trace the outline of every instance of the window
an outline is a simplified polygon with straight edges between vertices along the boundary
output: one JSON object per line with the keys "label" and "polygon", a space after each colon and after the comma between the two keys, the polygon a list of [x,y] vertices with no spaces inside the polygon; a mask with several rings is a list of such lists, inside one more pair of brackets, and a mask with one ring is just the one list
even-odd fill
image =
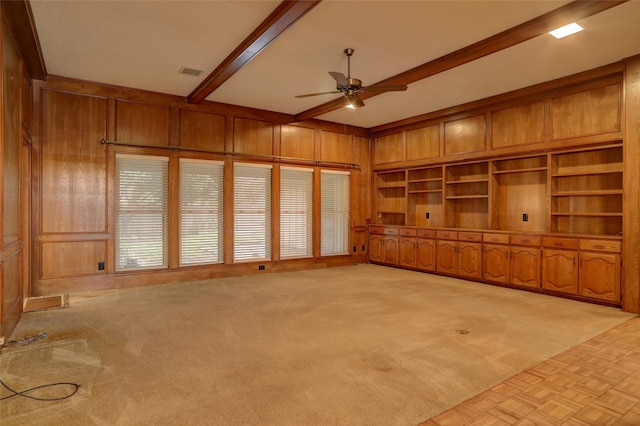
{"label": "window", "polygon": [[180,266],[211,263],[223,263],[223,163],[216,161],[185,159],[180,159]]}
{"label": "window", "polygon": [[322,170],[321,176],[321,255],[347,254],[349,242],[349,202],[350,198],[349,179],[349,172],[330,171]]}
{"label": "window", "polygon": [[308,257],[313,255],[312,249],[313,207],[313,169],[281,167],[280,180],[280,258]]}
{"label": "window", "polygon": [[168,182],[168,157],[122,155],[118,154],[116,158],[116,247],[115,251],[116,263],[115,267],[117,271],[126,270],[164,267],[168,266],[167,256]]}
{"label": "window", "polygon": [[234,168],[234,261],[259,260],[271,260],[271,166],[252,164],[243,164],[235,163]]}

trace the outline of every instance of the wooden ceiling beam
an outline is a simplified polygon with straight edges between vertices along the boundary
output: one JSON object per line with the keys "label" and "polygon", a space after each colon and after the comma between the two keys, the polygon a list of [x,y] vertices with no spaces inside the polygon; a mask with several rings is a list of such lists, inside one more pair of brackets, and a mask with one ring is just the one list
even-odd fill
{"label": "wooden ceiling beam", "polygon": [[[563,25],[591,16],[615,6],[624,3],[629,0],[594,0],[588,1],[576,0],[561,7],[497,34],[416,67],[373,84],[374,85],[409,84],[437,74],[521,43],[546,33]],[[296,120],[304,121],[338,109],[345,106],[343,98],[338,98],[297,114]],[[363,100],[381,94],[365,92],[359,95]]]}
{"label": "wooden ceiling beam", "polygon": [[305,0],[285,0],[213,71],[187,98],[188,103],[196,104],[201,102],[257,55],[268,45],[283,32],[322,1],[320,0],[313,1]]}

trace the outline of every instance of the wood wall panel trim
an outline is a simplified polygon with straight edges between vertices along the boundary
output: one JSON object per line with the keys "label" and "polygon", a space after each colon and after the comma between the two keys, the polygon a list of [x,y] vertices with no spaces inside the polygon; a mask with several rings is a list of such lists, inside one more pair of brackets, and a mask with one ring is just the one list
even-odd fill
{"label": "wood wall panel trim", "polygon": [[436,158],[440,157],[440,126],[437,124],[416,129],[406,131],[406,161],[425,159],[428,158]]}
{"label": "wood wall panel trim", "polygon": [[1,10],[3,21],[3,26],[8,26],[11,34],[24,61],[27,72],[32,78],[42,80],[47,77],[47,71],[35,24],[31,7],[29,1],[23,0],[18,1],[5,1],[1,2]]}
{"label": "wood wall panel trim", "polygon": [[106,241],[68,241],[66,242],[44,242],[40,244],[42,253],[41,279],[68,277],[86,275],[106,274],[106,270],[98,271],[98,262],[106,262],[106,254],[107,246]]}
{"label": "wood wall panel trim", "polygon": [[4,262],[5,261],[14,256],[22,251],[23,251],[23,247],[24,245],[23,241],[18,241],[6,247],[1,251],[0,252],[0,261]]}
{"label": "wood wall panel trim", "polygon": [[[327,256],[310,259],[292,259],[276,261],[242,263],[225,265],[212,265],[208,267],[194,267],[160,272],[154,271],[149,271],[133,273],[101,274],[103,275],[68,277],[34,281],[34,296],[38,297],[58,294],[113,289],[120,289],[181,282],[186,282],[229,277],[281,272],[288,272],[350,265],[366,262],[366,256],[340,255],[342,256]],[[258,264],[264,264],[267,268],[263,271],[258,271]]]}
{"label": "wood wall panel trim", "polygon": [[618,132],[621,130],[621,99],[620,84],[616,83],[607,86],[590,89],[559,97],[552,97],[551,102],[551,140]]}
{"label": "wood wall panel trim", "polygon": [[325,131],[321,131],[320,148],[320,161],[353,163],[352,152],[352,146],[351,135]]}
{"label": "wood wall panel trim", "polygon": [[42,99],[42,133],[39,146],[41,179],[39,183],[40,197],[40,232],[104,232],[106,228],[106,148],[99,143],[100,139],[106,136],[107,122],[107,103],[105,98],[45,90]]}
{"label": "wood wall panel trim", "polygon": [[486,119],[485,115],[477,115],[477,116],[451,121],[445,122],[444,145],[444,155],[448,156],[451,155],[484,151],[486,148]]}
{"label": "wood wall panel trim", "polygon": [[244,154],[254,154],[268,156],[273,155],[274,129],[273,123],[265,121],[236,118],[234,121],[234,152]]}
{"label": "wood wall panel trim", "polygon": [[545,116],[545,106],[543,101],[516,107],[495,111],[491,113],[491,149],[504,148],[502,147],[529,144],[536,144],[544,142]]}
{"label": "wood wall panel trim", "polygon": [[315,158],[315,129],[285,125],[282,125],[280,131],[280,155],[286,157],[291,157],[311,160]]}
{"label": "wood wall panel trim", "polygon": [[226,118],[224,115],[205,113],[180,109],[179,126],[179,142],[177,146],[196,149],[201,149],[217,151],[225,151]]}
{"label": "wood wall panel trim", "polygon": [[375,137],[374,144],[373,164],[380,164],[397,162],[401,162],[405,160],[404,138],[405,138],[404,132],[398,132],[393,134],[376,138]]}
{"label": "wood wall panel trim", "polygon": [[124,100],[116,98],[115,112],[116,118],[115,139],[119,142],[125,142],[129,144],[133,144],[163,146],[171,146],[171,109],[169,106]]}
{"label": "wood wall panel trim", "polygon": [[615,80],[620,81],[624,68],[624,62],[620,61],[576,74],[489,97],[448,108],[373,127],[368,130],[375,137],[380,136],[437,122],[450,120],[454,117],[461,115],[471,115],[481,113],[487,110],[498,110],[536,102],[565,93],[575,92],[577,87],[601,86]]}
{"label": "wood wall panel trim", "polygon": [[625,136],[624,151],[623,155],[624,167],[623,177],[624,181],[623,246],[623,280],[624,284],[622,294],[623,309],[630,312],[640,313],[640,57],[635,57],[626,62],[623,125]]}

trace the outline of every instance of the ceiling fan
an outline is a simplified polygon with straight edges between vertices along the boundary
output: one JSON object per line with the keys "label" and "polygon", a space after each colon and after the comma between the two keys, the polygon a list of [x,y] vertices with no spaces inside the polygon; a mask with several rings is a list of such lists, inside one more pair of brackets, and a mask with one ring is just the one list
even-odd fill
{"label": "ceiling fan", "polygon": [[351,78],[350,73],[350,59],[354,52],[353,48],[345,48],[344,52],[348,60],[348,75],[345,77],[343,73],[337,72],[328,72],[335,80],[337,84],[336,90],[332,91],[300,95],[294,97],[301,98],[320,95],[343,93],[345,98],[345,102],[346,106],[356,109],[365,105],[361,98],[358,93],[371,92],[404,91],[408,89],[406,84],[387,85],[381,85],[363,86],[361,80],[355,78]]}

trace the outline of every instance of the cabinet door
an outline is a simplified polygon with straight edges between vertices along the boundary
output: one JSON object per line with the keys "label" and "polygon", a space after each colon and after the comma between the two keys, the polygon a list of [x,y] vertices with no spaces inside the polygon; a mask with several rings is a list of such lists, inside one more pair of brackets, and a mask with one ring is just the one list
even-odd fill
{"label": "cabinet door", "polygon": [[461,276],[473,278],[482,278],[482,245],[479,243],[475,243],[459,242],[458,274]]}
{"label": "cabinet door", "polygon": [[399,242],[399,265],[409,267],[416,268],[416,239],[411,237],[400,237]]}
{"label": "cabinet door", "polygon": [[595,253],[583,252],[580,255],[579,279],[580,287],[580,295],[609,301],[620,302],[620,255],[616,254]]}
{"label": "cabinet door", "polygon": [[509,282],[509,246],[503,245],[493,245],[485,244],[483,251],[483,259],[484,269],[483,278],[486,280],[505,284]]}
{"label": "cabinet door", "polygon": [[398,263],[398,237],[394,236],[384,236],[384,262],[387,263],[397,265]]}
{"label": "cabinet door", "polygon": [[372,262],[384,262],[384,237],[381,235],[376,235],[374,234],[370,236],[369,260]]}
{"label": "cabinet door", "polygon": [[576,251],[561,250],[543,249],[543,269],[542,288],[549,290],[571,294],[578,294],[578,268],[577,259],[578,255]]}
{"label": "cabinet door", "polygon": [[437,266],[436,271],[449,274],[457,274],[458,270],[457,260],[458,262],[457,251],[457,242],[445,240],[437,240]]}
{"label": "cabinet door", "polygon": [[536,248],[511,246],[511,250],[510,273],[511,273],[510,280],[511,284],[532,288],[540,288],[540,250]]}
{"label": "cabinet door", "polygon": [[436,267],[435,261],[436,255],[436,251],[435,240],[431,239],[427,239],[417,238],[417,268],[422,270],[431,271],[435,271]]}

